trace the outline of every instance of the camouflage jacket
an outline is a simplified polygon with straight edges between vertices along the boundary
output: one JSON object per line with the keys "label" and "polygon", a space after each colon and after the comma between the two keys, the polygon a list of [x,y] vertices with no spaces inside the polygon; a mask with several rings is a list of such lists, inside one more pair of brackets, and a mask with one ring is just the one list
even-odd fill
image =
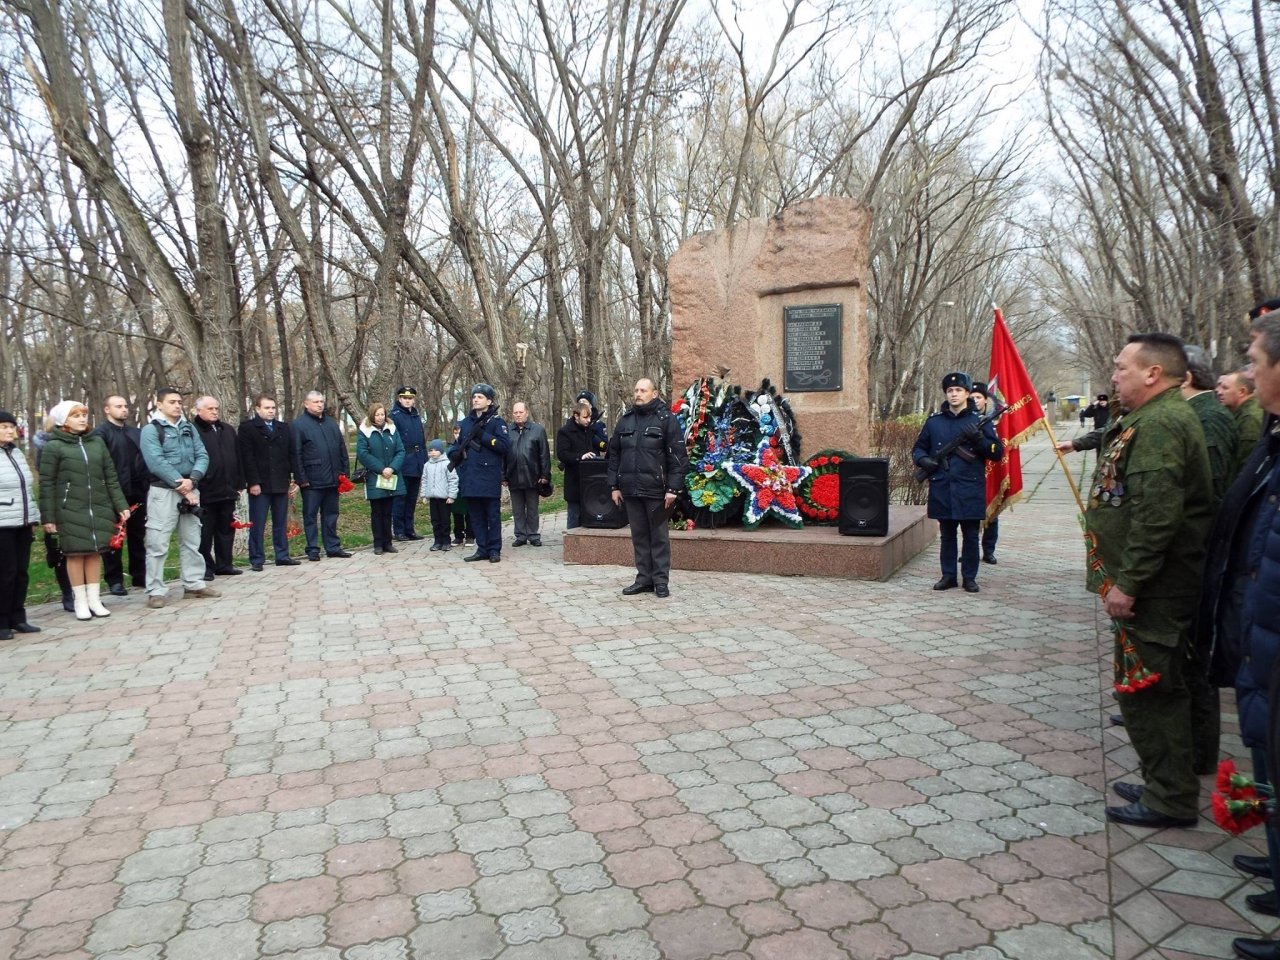
{"label": "camouflage jacket", "polygon": [[[1194,596],[1198,593],[1208,531],[1211,523],[1212,484],[1204,433],[1194,412],[1175,386],[1133,411],[1126,413],[1108,425],[1102,443],[1085,516],[1085,529],[1097,543],[1097,557],[1114,583],[1124,593],[1138,598]],[[1087,582],[1090,591],[1100,592],[1104,574],[1090,565]]]}

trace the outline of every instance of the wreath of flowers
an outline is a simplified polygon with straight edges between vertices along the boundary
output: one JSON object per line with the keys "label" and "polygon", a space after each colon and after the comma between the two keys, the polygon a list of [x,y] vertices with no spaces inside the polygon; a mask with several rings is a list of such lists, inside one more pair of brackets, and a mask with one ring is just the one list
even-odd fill
{"label": "wreath of flowers", "polygon": [[838,467],[843,460],[856,456],[843,450],[826,449],[809,458],[805,464],[812,472],[801,482],[796,491],[801,513],[807,522],[823,524],[837,522],[839,515],[840,493]]}

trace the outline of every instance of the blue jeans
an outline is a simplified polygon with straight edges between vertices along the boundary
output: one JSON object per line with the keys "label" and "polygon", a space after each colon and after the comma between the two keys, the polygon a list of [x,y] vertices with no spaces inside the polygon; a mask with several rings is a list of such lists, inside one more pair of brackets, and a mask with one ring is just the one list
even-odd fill
{"label": "blue jeans", "polygon": [[287,514],[289,503],[288,493],[264,493],[258,495],[248,494],[249,518],[252,525],[249,531],[248,542],[248,556],[251,564],[261,566],[265,561],[265,527],[268,511],[271,515],[273,547],[277,564],[288,557],[287,526]]}
{"label": "blue jeans", "polygon": [[962,533],[963,544],[959,559],[961,575],[964,579],[976,579],[979,565],[979,534],[980,520],[939,520],[940,534],[940,565],[944,577],[957,578],[957,529]]}
{"label": "blue jeans", "polygon": [[[322,534],[323,544],[326,554],[334,554],[342,551],[342,545],[337,532],[339,509],[339,496],[336,487],[319,488],[308,487],[302,489],[303,507],[303,526],[309,555],[318,554],[320,549],[320,538],[317,534]],[[319,514],[320,530],[317,529],[317,514]]]}
{"label": "blue jeans", "polygon": [[477,552],[489,557],[500,556],[502,544],[501,525],[500,498],[494,497],[467,497],[467,503],[475,538]]}

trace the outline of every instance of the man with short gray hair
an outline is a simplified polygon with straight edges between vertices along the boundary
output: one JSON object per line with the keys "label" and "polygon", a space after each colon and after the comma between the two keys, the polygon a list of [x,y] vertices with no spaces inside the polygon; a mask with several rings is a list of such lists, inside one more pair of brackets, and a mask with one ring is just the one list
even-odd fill
{"label": "man with short gray hair", "polygon": [[303,508],[303,522],[308,560],[319,561],[321,540],[329,558],[349,558],[351,554],[345,551],[338,536],[339,497],[338,492],[339,476],[348,473],[349,455],[344,438],[335,420],[325,413],[325,394],[313,390],[306,395],[303,412],[291,424],[294,479],[302,490]]}
{"label": "man with short gray hair", "polygon": [[242,574],[233,564],[235,508],[239,494],[245,487],[240,461],[236,434],[233,428],[221,420],[220,402],[212,396],[202,396],[195,401],[193,422],[209,456],[209,466],[201,485],[201,502],[205,512],[202,522],[200,551],[205,563],[204,580],[211,581],[215,576],[232,576]]}
{"label": "man with short gray hair", "polygon": [[551,472],[549,443],[544,427],[531,421],[526,403],[517,402],[512,405],[512,422],[509,433],[510,442],[505,469],[506,481],[510,495],[515,529],[514,548],[525,545],[542,546],[539,525],[539,486],[549,485]]}

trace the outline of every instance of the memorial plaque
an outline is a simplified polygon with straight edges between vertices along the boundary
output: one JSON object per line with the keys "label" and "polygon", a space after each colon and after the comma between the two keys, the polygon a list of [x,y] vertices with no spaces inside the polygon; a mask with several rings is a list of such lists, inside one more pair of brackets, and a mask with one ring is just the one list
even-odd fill
{"label": "memorial plaque", "polygon": [[784,392],[803,392],[840,391],[842,387],[842,338],[843,309],[841,304],[824,304],[784,308]]}

